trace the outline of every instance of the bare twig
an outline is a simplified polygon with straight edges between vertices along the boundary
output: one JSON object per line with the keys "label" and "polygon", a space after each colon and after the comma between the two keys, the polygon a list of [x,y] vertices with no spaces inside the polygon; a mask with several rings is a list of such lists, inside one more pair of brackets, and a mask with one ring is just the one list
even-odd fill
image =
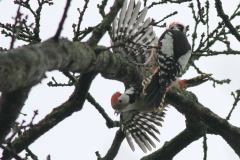
{"label": "bare twig", "polygon": [[204,15],[204,7],[201,8],[201,4],[199,0],[197,0],[198,8],[198,13],[200,17],[201,22],[205,25],[206,23],[207,22],[203,19]]}
{"label": "bare twig", "polygon": [[171,3],[176,3],[181,4],[179,3],[189,2],[193,0],[162,0],[159,2],[152,2],[152,4],[148,6],[148,9],[153,7],[153,6],[166,3],[170,2]]}
{"label": "bare twig", "polygon": [[57,31],[55,35],[52,39],[56,41],[58,41],[60,35],[63,28],[63,25],[65,20],[67,16],[67,12],[71,2],[71,0],[67,0],[67,2],[65,8],[64,13],[61,20]]}
{"label": "bare twig", "polygon": [[204,133],[203,138],[203,146],[204,156],[203,160],[207,160],[207,138],[206,133]]}
{"label": "bare twig", "polygon": [[95,100],[91,95],[92,94],[88,93],[87,98],[88,102],[90,102],[99,112],[104,118],[106,120],[106,124],[108,128],[119,127],[120,127],[120,122],[118,121],[114,121],[109,117],[105,111]]}
{"label": "bare twig", "polygon": [[107,4],[108,0],[102,0],[102,4],[100,6],[98,3],[97,7],[99,8],[99,12],[102,16],[104,19],[105,15],[105,11],[104,10]]}
{"label": "bare twig", "polygon": [[[222,84],[226,83],[229,84],[231,80],[229,79],[217,80],[211,77],[209,77],[209,80],[213,81],[213,87],[215,87],[215,84]],[[201,74],[205,74],[193,63],[190,65],[193,66],[198,73]]]}
{"label": "bare twig", "polygon": [[[11,44],[10,45],[10,49],[12,49],[15,41],[18,36],[18,34],[22,24],[21,23],[21,19],[22,13],[21,15],[20,10],[21,6],[19,5],[17,12],[17,14],[15,18],[15,23],[13,28],[12,37]],[[18,22],[19,24],[19,29],[17,26]]]}
{"label": "bare twig", "polygon": [[229,113],[227,117],[226,116],[226,120],[229,120],[233,111],[237,105],[237,104],[240,100],[240,90],[238,90],[234,91],[238,94],[235,96],[236,95],[232,92],[231,94],[234,98],[234,102],[232,108]]}
{"label": "bare twig", "polygon": [[87,7],[90,0],[85,0],[85,4],[83,8],[83,9],[82,13],[78,7],[77,11],[78,10],[80,15],[79,18],[77,28],[77,32],[74,28],[74,34],[73,41],[77,41],[78,39],[79,34],[80,36],[80,26],[83,19],[83,17]]}
{"label": "bare twig", "polygon": [[166,19],[175,15],[179,12],[176,11],[172,13],[171,13],[160,20],[158,21],[153,23],[152,25],[154,26],[162,22]]}

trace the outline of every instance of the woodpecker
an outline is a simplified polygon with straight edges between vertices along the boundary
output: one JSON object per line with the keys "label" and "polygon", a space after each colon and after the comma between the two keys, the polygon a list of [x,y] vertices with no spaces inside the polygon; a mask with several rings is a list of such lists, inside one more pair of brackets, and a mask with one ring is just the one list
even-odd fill
{"label": "woodpecker", "polygon": [[[111,102],[112,107],[115,111],[115,113],[120,114],[121,128],[125,134],[128,143],[130,147],[134,152],[135,149],[132,141],[132,137],[145,154],[147,150],[151,151],[151,146],[155,148],[156,146],[149,136],[150,134],[155,140],[160,141],[154,133],[160,134],[159,130],[153,125],[162,126],[161,122],[162,122],[165,114],[166,108],[169,105],[164,101],[163,107],[157,112],[154,111],[154,108],[151,107],[149,108],[147,103],[144,100],[145,96],[142,92],[137,90],[131,87],[125,91],[122,95],[120,92],[117,92],[112,95]],[[207,81],[212,74],[205,74],[189,79],[178,80],[173,84],[185,89],[199,85]]]}
{"label": "woodpecker", "polygon": [[152,73],[155,73],[143,81],[144,88],[142,92],[146,95],[144,101],[148,103],[149,107],[154,107],[156,111],[162,108],[167,88],[181,76],[183,71],[185,68],[192,53],[191,48],[186,36],[186,28],[184,25],[177,22],[174,22],[169,25],[169,27],[161,36],[158,41],[158,48],[154,51],[150,57],[154,57],[155,63],[157,59],[157,69]]}
{"label": "woodpecker", "polygon": [[146,7],[140,12],[140,7],[141,3],[140,1],[134,6],[135,0],[130,0],[129,5],[127,5],[127,0],[125,0],[119,16],[119,19],[117,15],[113,21],[112,28],[112,35],[111,44],[113,47],[113,52],[120,57],[125,60],[131,62],[139,64],[144,64],[144,66],[152,71],[153,75],[149,77],[143,81],[144,86],[143,93],[146,94],[144,101],[148,104],[148,107],[154,107],[156,111],[161,108],[162,108],[166,91],[169,86],[180,77],[184,69],[187,64],[192,52],[191,47],[187,39],[186,34],[186,28],[183,24],[176,22],[171,23],[164,33],[163,33],[159,39],[158,38],[153,30],[152,24],[152,20],[149,18],[144,21],[148,8]]}
{"label": "woodpecker", "polygon": [[155,125],[160,126],[162,126],[161,121],[163,121],[163,118],[165,114],[164,111],[160,111],[156,113],[154,112],[153,108],[151,109],[147,108],[147,105],[143,102],[144,96],[142,92],[137,90],[132,87],[131,87],[125,91],[122,95],[119,91],[112,95],[111,102],[112,106],[115,111],[115,113],[120,114],[121,129],[122,129],[125,134],[125,136],[130,147],[135,152],[135,148],[133,144],[132,139],[133,138],[134,140],[142,150],[146,154],[147,150],[151,151],[153,146],[155,148],[156,146],[149,136],[149,135],[159,142],[161,142],[160,141],[155,134],[155,133],[160,134],[159,130],[155,127]]}

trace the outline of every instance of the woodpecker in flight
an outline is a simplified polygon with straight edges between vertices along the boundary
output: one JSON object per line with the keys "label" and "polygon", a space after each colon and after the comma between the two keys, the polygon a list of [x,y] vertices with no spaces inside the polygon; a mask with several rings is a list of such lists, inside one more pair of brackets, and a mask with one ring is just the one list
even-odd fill
{"label": "woodpecker in flight", "polygon": [[[162,126],[161,122],[164,117],[166,108],[168,104],[164,101],[163,107],[157,112],[154,111],[154,108],[149,108],[147,103],[144,102],[145,96],[142,92],[137,90],[131,87],[122,94],[119,91],[112,95],[111,102],[112,107],[115,111],[115,113],[120,114],[121,129],[124,131],[127,141],[130,147],[134,151],[135,149],[132,141],[132,137],[145,154],[147,150],[151,151],[153,146],[155,148],[156,146],[149,136],[152,136],[155,140],[160,141],[154,133],[160,134],[159,130],[153,125]],[[180,87],[183,89],[185,89],[199,85],[207,81],[212,74],[205,74],[198,76],[191,79],[185,79],[181,80],[179,79],[173,84]]]}
{"label": "woodpecker in flight", "polygon": [[115,113],[120,114],[120,118],[121,128],[124,132],[128,143],[130,147],[133,151],[135,151],[134,144],[133,146],[132,137],[134,140],[142,150],[142,151],[146,153],[148,148],[149,151],[153,150],[152,149],[152,147],[156,147],[155,143],[153,142],[149,136],[149,135],[159,142],[161,142],[160,141],[155,134],[155,133],[160,134],[159,130],[154,125],[161,126],[163,125],[159,122],[162,121],[165,114],[163,111],[155,113],[152,107],[152,109],[145,110],[147,109],[147,105],[144,101],[143,103],[144,95],[142,92],[140,92],[132,87],[125,91],[125,93],[121,94],[120,92],[116,92],[116,93],[112,95],[111,102],[112,107],[115,111]]}

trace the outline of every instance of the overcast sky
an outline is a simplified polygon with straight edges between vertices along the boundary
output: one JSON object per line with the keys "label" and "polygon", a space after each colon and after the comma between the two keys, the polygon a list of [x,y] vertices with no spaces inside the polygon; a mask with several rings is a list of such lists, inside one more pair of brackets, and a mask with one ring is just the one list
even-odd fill
{"label": "overcast sky", "polygon": [[[108,129],[105,124],[105,121],[95,108],[86,101],[83,108],[80,112],[75,113],[42,136],[33,144],[29,148],[38,156],[39,160],[45,159],[49,153],[52,160],[62,160],[69,159],[73,160],[86,159],[97,159],[95,152],[98,151],[103,157],[110,147],[113,139],[118,128]],[[232,80],[230,84],[218,85],[213,89],[211,81],[189,90],[195,93],[201,103],[223,118],[227,116],[233,104],[233,98],[230,94],[239,88],[240,74],[239,68],[240,56],[217,56],[219,57],[203,58],[196,63],[204,73],[212,73],[214,78],[219,80],[229,78]],[[58,82],[67,83],[68,79],[63,76],[59,71],[54,71],[47,74],[47,79],[43,79],[41,83],[33,87],[22,111],[28,116],[20,116],[17,121],[21,122],[24,118],[28,123],[31,120],[34,110],[39,110],[39,115],[35,118],[34,123],[36,123],[52,111],[53,108],[57,107],[66,101],[74,90],[74,87],[48,87],[47,84],[53,75]],[[113,120],[120,120],[115,116],[110,104],[111,95],[117,91],[124,92],[124,87],[122,83],[116,81],[104,79],[99,74],[92,84],[90,92],[97,101],[106,111]],[[190,25],[190,33],[193,32],[194,23],[191,11],[188,7],[189,3],[185,3],[181,5],[175,4],[170,5],[168,4],[155,7],[149,10],[147,17],[151,17],[158,21],[167,15],[178,10],[178,14],[164,21],[168,24],[174,21],[178,21],[186,25]],[[57,0],[52,6],[45,5],[42,9],[40,37],[44,41],[52,37],[55,33],[61,18],[66,2]],[[158,136],[161,141],[160,143],[156,142],[157,149],[161,147],[165,141],[169,141],[185,128],[185,119],[183,115],[176,111],[174,107],[169,107],[163,123],[163,127],[159,128],[161,135]],[[208,141],[208,160],[217,159],[219,160],[228,159],[234,160],[239,158],[235,153],[220,136],[211,135],[207,135]],[[72,28],[72,24],[77,23],[79,15],[77,8],[83,9],[84,0],[72,0],[67,19],[65,22],[61,36],[71,40],[73,36]],[[174,157],[174,160],[203,160],[202,138],[194,142]],[[98,24],[102,19],[98,12],[97,4],[101,3],[101,0],[90,0],[89,6],[84,16],[81,29]],[[11,0],[0,0],[0,22],[5,23],[13,22],[13,18],[16,14],[17,7]],[[136,160],[146,155],[135,143],[136,152],[132,152],[125,139],[115,160],[130,159]],[[211,1],[210,8],[210,31],[216,27],[221,20],[217,15],[213,1]],[[226,14],[231,15],[239,3],[239,0],[232,0],[230,1],[223,1],[223,7]],[[240,127],[239,120],[240,108],[236,107],[229,122],[234,125]],[[9,48],[10,44],[10,39],[0,35],[0,47]],[[198,75],[194,69],[190,67],[189,71],[181,78],[191,78]],[[110,46],[110,40],[107,33],[98,44]],[[239,44],[234,37],[229,37],[233,49],[240,50]],[[227,49],[223,44],[218,43],[211,49],[219,51]],[[21,7],[21,12],[28,14],[29,19],[28,23],[33,22],[33,16],[25,9]],[[37,7],[37,0],[31,0],[31,4],[35,11]],[[159,38],[165,29],[156,29],[155,30]],[[199,28],[199,37],[206,27],[203,26]],[[114,1],[109,1],[110,4],[106,7],[106,14]],[[239,17],[233,21],[233,25],[239,24]],[[15,45],[15,47],[24,44],[19,41]],[[188,36],[189,42],[192,43],[191,36]],[[205,1],[201,1],[203,6]],[[20,154],[23,158],[24,153]],[[194,0],[195,8],[196,4]]]}

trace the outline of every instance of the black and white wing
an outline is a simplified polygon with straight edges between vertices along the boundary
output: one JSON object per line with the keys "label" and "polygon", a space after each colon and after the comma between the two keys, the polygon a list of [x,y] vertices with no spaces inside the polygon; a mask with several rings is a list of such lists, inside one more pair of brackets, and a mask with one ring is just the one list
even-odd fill
{"label": "black and white wing", "polygon": [[114,53],[118,55],[125,60],[132,62],[139,63],[145,63],[149,57],[151,53],[152,49],[158,43],[158,38],[155,33],[151,24],[152,20],[149,18],[144,21],[146,15],[149,8],[145,7],[141,12],[140,9],[141,3],[139,0],[135,6],[135,0],[130,0],[130,1],[127,7],[128,0],[125,1],[121,10],[119,17],[117,15],[112,25],[112,37],[111,44],[113,48]]}
{"label": "black and white wing", "polygon": [[134,139],[134,140],[142,150],[146,154],[147,150],[151,151],[153,146],[155,149],[156,147],[155,143],[151,140],[151,136],[152,137],[159,142],[161,142],[160,141],[155,134],[155,133],[160,134],[159,130],[154,125],[161,126],[163,125],[159,122],[164,120],[163,119],[165,114],[163,111],[158,113],[152,112],[147,112],[145,113],[134,110],[133,110],[121,113],[121,118],[120,116],[121,122],[121,127],[125,134],[128,143],[130,147],[135,152],[135,148],[132,139]]}

